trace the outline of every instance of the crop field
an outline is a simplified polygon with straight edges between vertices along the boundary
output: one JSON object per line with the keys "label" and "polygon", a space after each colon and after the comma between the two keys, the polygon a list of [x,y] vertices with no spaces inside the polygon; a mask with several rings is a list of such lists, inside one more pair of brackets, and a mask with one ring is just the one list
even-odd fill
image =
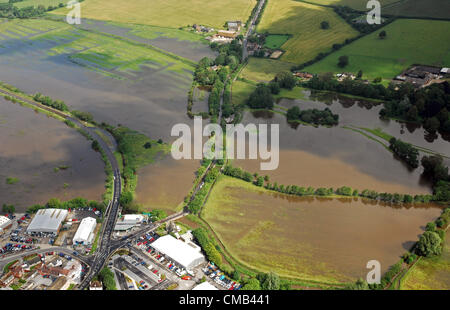
{"label": "crop field", "polygon": [[[397,261],[399,256],[405,252],[403,242],[413,240],[422,230],[423,223],[440,213],[439,208],[392,208],[359,200],[304,197],[294,197],[268,191],[244,181],[225,176],[220,176],[202,212],[202,216],[212,227],[233,257],[245,266],[262,271],[273,271],[282,276],[329,283],[352,281],[367,274],[366,264],[370,257],[377,257],[382,266],[382,272]],[[387,239],[386,227],[395,228],[395,234],[391,231]],[[355,237],[354,231],[364,231],[359,237]]]}
{"label": "crop field", "polygon": [[[302,63],[314,58],[321,52],[325,52],[331,50],[333,44],[338,43],[343,43],[345,39],[355,37],[358,33],[334,12],[333,9],[291,0],[279,0],[275,1],[269,1],[257,30],[260,32],[268,32],[274,34],[291,34],[293,37],[280,47],[287,52],[280,59],[287,62]],[[320,28],[321,21],[328,21],[330,28],[325,30]]]}
{"label": "crop field", "polygon": [[263,58],[250,57],[248,63],[241,73],[240,77],[253,81],[258,82],[267,82],[273,79],[277,73],[284,71],[289,71],[294,64],[278,60]]}
{"label": "crop field", "polygon": [[[357,10],[366,10],[366,7],[367,1],[355,0],[309,0],[305,2],[315,3],[319,5],[343,6],[348,6]],[[386,6],[394,3],[401,2],[401,0],[379,0],[382,6]]]}
{"label": "crop field", "polygon": [[440,257],[428,258],[423,258],[416,264],[412,270],[410,270],[401,283],[401,289],[416,290],[450,290],[450,229],[446,235],[444,250]]}
{"label": "crop field", "polygon": [[[185,1],[181,0],[136,0],[128,2],[125,6],[122,0],[87,0],[81,3],[81,9],[84,18],[103,20],[168,27],[183,27],[189,25],[196,24],[207,25],[216,28],[220,28],[224,27],[224,23],[229,20],[240,20],[246,22],[256,2],[255,0],[229,0],[225,3],[217,0],[208,1],[198,0]],[[53,14],[66,14],[68,9],[60,9],[53,12]]]}
{"label": "crop field", "polygon": [[[380,39],[378,36],[379,31],[375,32],[356,41],[336,52],[328,56],[319,62],[308,67],[304,70],[314,73],[327,72],[352,72],[356,73],[362,69],[364,78],[372,79],[378,77],[385,79],[391,79],[413,64],[418,64],[442,66],[450,66],[450,22],[444,21],[420,20],[416,20],[400,19],[383,28],[387,34],[386,39]],[[349,56],[349,65],[343,69],[338,67],[338,58],[343,55]]]}
{"label": "crop field", "polygon": [[289,36],[287,35],[270,35],[266,37],[266,38],[264,46],[269,48],[272,49],[277,49],[281,47],[289,38]]}
{"label": "crop field", "polygon": [[387,14],[410,17],[422,17],[441,18],[450,19],[450,2],[447,0],[407,0],[405,1],[398,1],[398,3],[388,6],[383,10],[383,14]]}

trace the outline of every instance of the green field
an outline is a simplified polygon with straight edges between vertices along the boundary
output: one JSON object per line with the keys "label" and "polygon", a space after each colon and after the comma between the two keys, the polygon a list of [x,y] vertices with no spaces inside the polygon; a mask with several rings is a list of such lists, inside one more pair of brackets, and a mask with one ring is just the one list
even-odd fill
{"label": "green field", "polygon": [[294,64],[282,61],[265,58],[250,57],[248,63],[242,71],[240,77],[253,81],[258,82],[267,82],[273,79],[277,73],[284,71],[289,71]]}
{"label": "green field", "polygon": [[[83,18],[112,21],[168,27],[183,27],[188,25],[197,24],[207,25],[216,28],[223,28],[226,21],[233,20],[239,20],[246,22],[256,2],[255,0],[229,0],[225,3],[222,1],[214,0],[210,1],[198,0],[185,1],[179,0],[135,0],[124,3],[122,0],[86,0],[81,3],[81,7]],[[68,9],[61,9],[51,12],[55,14],[66,14]]]}
{"label": "green field", "polygon": [[[421,64],[441,66],[450,66],[450,22],[444,21],[418,20],[400,19],[383,28],[387,33],[386,39],[379,39],[378,35],[379,31],[375,32],[356,41],[336,52],[330,55],[321,61],[313,65],[306,68],[305,71],[314,73],[333,72],[351,72],[356,73],[362,69],[364,78],[372,79],[376,77],[381,77],[385,79],[391,79],[413,64]],[[349,65],[343,69],[337,66],[338,58],[343,55],[349,56]]]}
{"label": "green field", "polygon": [[42,5],[46,8],[48,8],[50,6],[57,6],[61,3],[63,3],[65,7],[68,1],[62,0],[23,0],[25,1],[17,2],[14,5],[19,8],[21,8],[31,6],[38,7],[36,6]]}
{"label": "green field", "polygon": [[[268,32],[274,34],[291,34],[293,37],[280,47],[286,51],[280,59],[287,62],[303,63],[316,57],[318,53],[331,50],[332,45],[336,43],[343,43],[345,39],[355,37],[358,33],[334,12],[333,9],[291,0],[279,0],[275,1],[269,1],[257,30],[259,32]],[[321,29],[320,24],[323,21],[328,21],[330,28],[325,30]]]}
{"label": "green field", "polygon": [[245,82],[237,80],[233,83],[232,92],[232,103],[237,105],[240,104],[244,104],[256,87],[255,85]]}
{"label": "green field", "polygon": [[446,235],[446,244],[443,253],[440,257],[428,258],[423,258],[410,270],[402,281],[400,288],[408,290],[450,290],[450,229]]}
{"label": "green field", "polygon": [[279,35],[273,34],[275,35],[270,35],[266,37],[265,43],[264,46],[271,49],[278,49],[289,39],[289,35]]}

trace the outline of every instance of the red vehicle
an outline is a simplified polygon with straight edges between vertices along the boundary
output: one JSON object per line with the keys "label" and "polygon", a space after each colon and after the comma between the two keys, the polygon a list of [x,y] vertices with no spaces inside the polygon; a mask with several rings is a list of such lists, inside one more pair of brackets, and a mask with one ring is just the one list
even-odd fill
{"label": "red vehicle", "polygon": [[183,276],[182,279],[185,280],[191,280],[191,277],[189,276]]}
{"label": "red vehicle", "polygon": [[155,274],[159,271],[155,269],[156,270],[153,270],[154,275]]}

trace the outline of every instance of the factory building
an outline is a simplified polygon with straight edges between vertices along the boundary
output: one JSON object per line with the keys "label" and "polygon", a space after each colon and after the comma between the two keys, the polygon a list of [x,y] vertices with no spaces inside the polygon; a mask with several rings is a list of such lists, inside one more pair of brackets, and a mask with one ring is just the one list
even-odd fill
{"label": "factory building", "polygon": [[201,252],[201,248],[197,246],[191,242],[184,242],[179,240],[175,238],[170,235],[166,235],[157,239],[151,245],[156,251],[162,254],[179,266],[187,270],[191,270],[204,262],[205,262],[205,258]]}
{"label": "factory building", "polygon": [[38,232],[58,234],[62,224],[65,220],[68,214],[68,211],[63,209],[39,209],[27,229],[27,233]]}
{"label": "factory building", "polygon": [[12,226],[12,222],[9,218],[4,216],[0,216],[0,234],[5,230],[11,227]]}
{"label": "factory building", "polygon": [[117,220],[114,230],[117,231],[126,231],[138,225],[139,225],[145,220],[145,216],[140,214],[126,214]]}
{"label": "factory building", "polygon": [[80,244],[87,245],[91,244],[94,237],[94,231],[96,227],[97,223],[96,219],[91,217],[87,217],[82,220],[77,231],[76,231],[75,235],[73,239],[73,244]]}

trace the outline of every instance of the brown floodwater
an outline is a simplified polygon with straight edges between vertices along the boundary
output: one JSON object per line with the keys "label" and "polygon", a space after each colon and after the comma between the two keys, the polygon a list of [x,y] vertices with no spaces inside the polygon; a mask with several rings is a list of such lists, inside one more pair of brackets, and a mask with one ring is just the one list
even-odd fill
{"label": "brown floodwater", "polygon": [[268,171],[259,170],[261,160],[234,160],[233,164],[251,172],[257,172],[263,175],[269,175],[271,184],[276,181],[280,184],[319,187],[339,187],[345,185],[361,190],[366,189],[388,192],[410,193],[415,194],[431,192],[430,183],[421,176],[423,168],[411,169],[389,152],[381,145],[357,133],[338,126],[332,128],[305,126],[301,125],[294,127],[287,123],[286,117],[277,113],[246,112],[243,119],[243,123],[258,123],[279,124],[280,130],[280,157],[278,169]]}
{"label": "brown floodwater", "polygon": [[[77,132],[59,121],[42,114],[37,113],[33,110],[7,101],[0,96],[0,204],[6,203],[15,205],[17,211],[25,211],[30,205],[38,203],[43,204],[53,197],[65,200],[77,197],[100,200],[104,190],[104,164],[99,154],[94,152],[91,147],[90,142]],[[5,179],[9,177],[18,179],[17,184],[7,184]],[[68,169],[55,172],[54,168],[67,165]],[[64,183],[68,185],[65,189]]]}
{"label": "brown floodwater", "polygon": [[180,204],[188,194],[193,185],[196,170],[201,166],[199,160],[175,160],[169,155],[163,159],[151,165],[144,167],[138,171],[139,177],[136,192],[136,202],[142,205],[145,210],[159,209],[163,209],[170,213],[174,213]]}
{"label": "brown floodwater", "polygon": [[368,271],[365,266],[369,260],[379,260],[383,274],[392,265],[398,261],[401,255],[408,251],[423,231],[426,223],[435,219],[440,215],[441,210],[437,205],[429,204],[418,207],[390,206],[358,199],[329,199],[291,196],[258,190],[247,190],[239,186],[228,185],[223,192],[210,196],[215,205],[208,204],[206,218],[231,252],[244,262],[267,271],[272,270],[282,275],[326,281],[353,281],[360,277],[365,279]]}

